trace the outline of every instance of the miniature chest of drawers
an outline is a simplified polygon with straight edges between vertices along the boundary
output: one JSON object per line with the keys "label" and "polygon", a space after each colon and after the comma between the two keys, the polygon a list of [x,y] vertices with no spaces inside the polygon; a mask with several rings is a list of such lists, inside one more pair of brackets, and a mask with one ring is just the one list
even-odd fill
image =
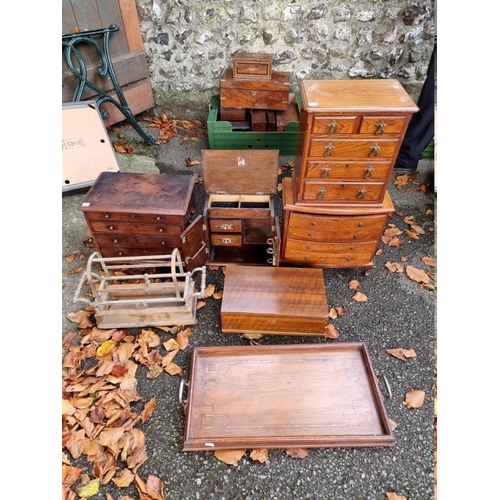
{"label": "miniature chest of drawers", "polygon": [[261,79],[242,79],[234,78],[232,68],[227,68],[220,79],[220,107],[276,110],[287,111],[290,88],[290,72],[271,71],[271,78]]}
{"label": "miniature chest of drawers", "polygon": [[224,265],[228,263],[258,265],[266,264],[278,265],[280,240],[279,221],[275,211],[275,197],[277,190],[277,183],[279,163],[279,150],[254,151],[250,150],[202,150],[203,181],[206,197],[203,213],[209,249],[207,264]]}
{"label": "miniature chest of drawers", "polygon": [[178,175],[111,172],[103,172],[98,177],[83,200],[78,209],[83,212],[94,241],[101,256],[110,257],[170,254],[176,248],[181,249],[183,235],[198,215],[194,198],[194,178],[190,175]]}
{"label": "miniature chest of drawers", "polygon": [[379,207],[367,209],[362,207],[335,205],[325,207],[300,205],[295,202],[292,177],[285,177],[283,181],[283,213],[284,233],[281,248],[281,262],[293,265],[330,268],[339,268],[362,267],[367,275],[373,267],[373,257],[388,218],[395,210],[388,192],[385,193],[383,204]]}
{"label": "miniature chest of drawers", "polygon": [[399,82],[389,80],[344,80],[300,81],[300,92],[302,103],[299,126],[299,137],[295,165],[296,203],[311,205],[344,205],[383,206],[386,188],[409,121],[418,108]]}

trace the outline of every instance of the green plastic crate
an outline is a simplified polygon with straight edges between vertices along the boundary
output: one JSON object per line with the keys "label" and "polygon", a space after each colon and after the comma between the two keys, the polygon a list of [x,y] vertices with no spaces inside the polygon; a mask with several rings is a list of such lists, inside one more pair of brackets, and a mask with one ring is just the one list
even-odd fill
{"label": "green plastic crate", "polygon": [[[285,127],[285,132],[259,132],[233,131],[230,121],[217,121],[219,109],[219,95],[214,95],[211,99],[207,122],[209,145],[210,149],[221,150],[248,149],[262,149],[279,150],[281,155],[295,155],[296,151],[299,123],[297,122],[289,122]],[[300,111],[301,107],[300,94],[296,94],[297,103]]]}
{"label": "green plastic crate", "polygon": [[423,152],[423,157],[426,158],[433,158],[434,156],[434,139],[432,139],[428,146],[427,146]]}

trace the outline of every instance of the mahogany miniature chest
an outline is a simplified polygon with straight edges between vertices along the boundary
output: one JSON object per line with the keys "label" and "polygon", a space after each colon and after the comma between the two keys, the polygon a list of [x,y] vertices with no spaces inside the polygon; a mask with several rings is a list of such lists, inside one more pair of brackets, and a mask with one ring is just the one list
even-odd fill
{"label": "mahogany miniature chest", "polygon": [[399,82],[389,80],[312,80],[300,82],[300,92],[302,103],[299,126],[299,136],[295,167],[296,204],[319,205],[338,204],[360,206],[383,206],[386,190],[401,143],[412,115],[418,108]]}
{"label": "mahogany miniature chest", "polygon": [[255,80],[249,79],[235,79],[233,75],[233,68],[228,68],[224,72],[220,80],[220,107],[278,110],[287,111],[290,88],[290,72],[271,71],[271,78]]}
{"label": "mahogany miniature chest", "polygon": [[102,257],[110,257],[170,254],[175,248],[182,249],[184,233],[194,221],[198,214],[194,198],[194,177],[190,175],[178,175],[111,172],[102,172],[98,177],[78,208],[84,215],[96,246]]}

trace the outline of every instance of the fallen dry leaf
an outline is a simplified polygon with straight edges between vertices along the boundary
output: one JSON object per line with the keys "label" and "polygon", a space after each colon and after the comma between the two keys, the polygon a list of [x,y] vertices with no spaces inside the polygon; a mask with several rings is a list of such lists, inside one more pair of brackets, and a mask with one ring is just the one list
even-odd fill
{"label": "fallen dry leaf", "polygon": [[367,302],[368,300],[368,299],[366,295],[360,292],[356,292],[352,298],[356,301],[359,302]]}
{"label": "fallen dry leaf", "polygon": [[264,334],[254,333],[244,333],[243,332],[242,337],[248,340],[255,340],[260,339],[263,335]]}
{"label": "fallen dry leaf", "polygon": [[339,333],[336,327],[331,324],[328,324],[325,328],[325,338],[331,338],[336,339],[339,337]]}
{"label": "fallen dry leaf", "polygon": [[419,283],[429,283],[430,279],[429,276],[426,271],[416,268],[413,266],[407,266],[406,269],[406,273],[409,278]]}
{"label": "fallen dry leaf", "polygon": [[399,495],[393,492],[388,492],[387,494],[386,492],[387,498],[387,500],[407,500],[406,497],[402,496]]}
{"label": "fallen dry leaf", "polygon": [[202,301],[197,301],[196,309],[198,310],[199,309],[203,308],[206,304],[206,302]]}
{"label": "fallen dry leaf", "polygon": [[408,408],[418,408],[422,406],[424,402],[425,396],[425,392],[421,390],[412,390],[407,393],[405,399],[406,404]]}
{"label": "fallen dry leaf", "polygon": [[185,160],[186,165],[189,166],[193,166],[200,165],[201,163],[201,162],[197,160],[193,160],[189,157],[188,156]]}
{"label": "fallen dry leaf", "polygon": [[386,352],[392,356],[402,360],[405,361],[409,358],[412,358],[417,356],[415,351],[412,349],[408,349],[396,348],[394,349],[387,349],[387,351]]}
{"label": "fallen dry leaf", "polygon": [[385,266],[389,271],[397,273],[400,273],[404,272],[404,268],[399,263],[391,262],[386,262]]}
{"label": "fallen dry leaf", "polygon": [[89,318],[90,314],[85,311],[81,310],[80,311],[72,312],[67,314],[67,319],[75,323],[78,323],[79,328],[82,328],[93,327],[93,324]]}
{"label": "fallen dry leaf", "polygon": [[329,311],[329,315],[328,313],[329,318],[334,319],[338,318],[339,317],[337,312],[335,308],[331,308]]}
{"label": "fallen dry leaf", "polygon": [[205,287],[205,288],[203,296],[200,296],[200,299],[205,299],[210,297],[214,294],[215,288],[216,287],[212,284],[210,284]]}
{"label": "fallen dry leaf", "polygon": [[284,450],[286,454],[292,458],[297,459],[302,459],[307,457],[308,453],[307,449],[301,448],[295,448],[293,449],[288,449]]}
{"label": "fallen dry leaf", "polygon": [[267,449],[254,449],[250,454],[250,458],[255,461],[257,461],[261,463],[265,463],[267,461],[268,457],[269,450]]}
{"label": "fallen dry leaf", "polygon": [[121,488],[125,488],[129,486],[134,480],[135,476],[129,469],[125,468],[114,478],[113,477],[112,481],[117,487]]}
{"label": "fallen dry leaf", "polygon": [[361,286],[359,281],[355,280],[351,280],[349,283],[349,289],[352,290],[359,288]]}
{"label": "fallen dry leaf", "polygon": [[229,465],[233,465],[237,463],[243,456],[246,452],[246,450],[217,450],[213,453],[217,459]]}
{"label": "fallen dry leaf", "polygon": [[192,333],[192,328],[188,327],[177,334],[176,339],[176,341],[178,345],[180,350],[184,350],[189,344],[189,337]]}
{"label": "fallen dry leaf", "polygon": [[396,422],[390,419],[389,420],[390,426],[392,430],[395,430],[398,426]]}
{"label": "fallen dry leaf", "polygon": [[425,256],[421,258],[422,263],[430,267],[435,267],[435,258],[427,256]]}
{"label": "fallen dry leaf", "polygon": [[216,292],[212,295],[214,299],[218,300],[222,299],[223,295],[223,293],[221,290],[220,292]]}
{"label": "fallen dry leaf", "polygon": [[425,234],[425,230],[420,226],[416,224],[413,224],[410,226],[413,231],[418,234],[423,235]]}
{"label": "fallen dry leaf", "polygon": [[405,232],[410,239],[415,240],[419,240],[419,237],[417,233],[409,230],[405,230]]}

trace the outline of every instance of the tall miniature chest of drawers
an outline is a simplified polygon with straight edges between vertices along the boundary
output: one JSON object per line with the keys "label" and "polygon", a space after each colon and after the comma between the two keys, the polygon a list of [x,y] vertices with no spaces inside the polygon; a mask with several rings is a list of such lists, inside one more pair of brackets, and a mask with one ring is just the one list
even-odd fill
{"label": "tall miniature chest of drawers", "polygon": [[103,172],[98,177],[78,208],[84,215],[98,251],[104,257],[139,256],[170,254],[175,249],[182,249],[183,235],[194,222],[198,215],[194,197],[194,178],[190,175],[179,175],[108,172]]}
{"label": "tall miniature chest of drawers", "polygon": [[366,274],[373,266],[373,256],[388,217],[394,210],[387,188],[398,152],[412,114],[419,109],[398,81],[390,80],[347,80],[301,81],[299,86],[302,103],[295,167],[292,178],[285,179],[283,185],[284,207],[281,262],[322,267],[364,267]]}

